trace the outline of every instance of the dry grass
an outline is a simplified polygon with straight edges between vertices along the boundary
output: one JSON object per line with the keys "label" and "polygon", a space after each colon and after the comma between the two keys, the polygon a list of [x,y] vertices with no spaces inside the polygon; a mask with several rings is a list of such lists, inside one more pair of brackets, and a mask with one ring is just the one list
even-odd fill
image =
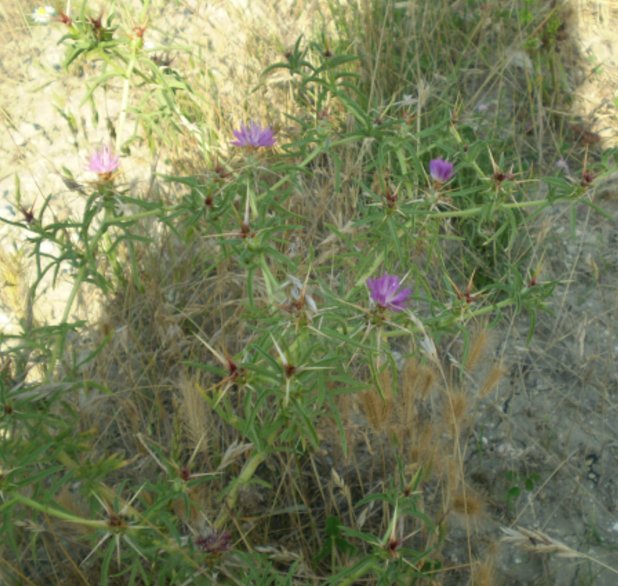
{"label": "dry grass", "polygon": [[521,527],[514,528],[502,528],[504,535],[502,540],[508,543],[511,543],[529,552],[537,554],[549,554],[568,559],[576,559],[585,560],[602,567],[606,570],[614,574],[618,575],[618,570],[608,565],[600,560],[571,548],[557,539],[551,537],[542,531],[538,530],[532,530]]}

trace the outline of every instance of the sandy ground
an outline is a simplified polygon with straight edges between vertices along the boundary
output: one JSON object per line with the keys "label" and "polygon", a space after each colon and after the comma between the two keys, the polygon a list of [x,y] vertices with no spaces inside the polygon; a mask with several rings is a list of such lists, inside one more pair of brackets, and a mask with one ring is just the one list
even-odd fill
{"label": "sandy ground", "polygon": [[[94,105],[99,119],[94,119],[91,108],[83,102],[88,90],[85,77],[98,74],[97,65],[88,64],[83,74],[73,69],[68,76],[62,68],[66,49],[57,43],[67,30],[61,25],[38,26],[30,24],[16,13],[15,5],[11,13],[0,7],[0,30],[6,31],[7,41],[1,50],[0,69],[0,112],[2,116],[3,134],[0,144],[0,214],[12,220],[21,219],[23,215],[16,203],[15,176],[19,177],[22,209],[36,211],[51,193],[50,215],[62,219],[70,213],[79,213],[84,198],[77,192],[69,190],[61,178],[61,167],[67,167],[79,182],[92,180],[94,176],[86,171],[87,156],[98,146],[111,142],[107,120],[117,121],[121,107],[121,88],[119,83],[111,83],[107,90],[94,92]],[[144,37],[149,51],[162,56],[174,54],[174,47],[189,48],[194,67],[203,67],[216,85],[220,103],[234,105],[235,114],[246,118],[272,115],[263,99],[264,92],[255,94],[250,101],[246,97],[256,85],[263,67],[264,46],[274,44],[282,55],[301,34],[311,35],[322,22],[317,0],[299,3],[289,0],[279,2],[240,0],[199,1],[185,0],[181,2],[154,2],[149,14],[148,27]],[[6,273],[13,276],[5,286],[18,291],[5,291],[0,304],[0,325],[12,331],[16,326],[15,315],[24,311],[25,285],[35,277],[24,258],[26,233],[0,223],[0,254]],[[61,279],[55,288],[47,285],[44,301],[35,305],[35,317],[40,321],[59,319],[70,285]],[[123,167],[135,187],[150,180],[152,158],[145,148],[132,147],[130,169]],[[128,1],[117,4],[119,10],[124,10],[122,22],[132,22],[136,17]],[[74,317],[93,317],[92,303],[81,303]],[[74,116],[77,132],[72,132],[64,116]],[[133,122],[129,113],[127,127],[132,128]],[[29,15],[28,5],[24,2],[22,9]],[[95,13],[96,1],[88,4]],[[108,14],[112,3],[102,3],[107,9]],[[166,172],[161,163],[156,172]]]}
{"label": "sandy ground", "polygon": [[587,65],[580,73],[579,83],[574,95],[575,99],[573,110],[589,123],[593,131],[598,134],[605,148],[618,146],[618,61],[618,4],[616,0],[571,0],[566,4],[571,7],[572,15],[568,33],[573,40],[575,46]]}
{"label": "sandy ground", "polygon": [[[573,225],[567,209],[553,209],[546,218],[548,228],[542,245],[546,251],[545,270],[541,278],[562,280],[551,302],[551,311],[541,317],[530,345],[526,342],[528,321],[524,315],[496,339],[496,355],[503,357],[509,368],[508,379],[481,415],[469,453],[468,467],[473,486],[488,497],[491,516],[509,524],[542,530],[575,548],[618,569],[618,324],[618,191],[608,187],[598,201],[610,216],[606,219],[581,205]],[[64,50],[56,44],[63,29],[51,26],[31,27],[21,25],[13,30],[0,50],[0,106],[3,128],[0,144],[0,215],[13,219],[21,216],[15,201],[15,174],[20,178],[23,208],[37,207],[51,193],[51,211],[60,218],[80,207],[79,195],[62,183],[58,167],[67,166],[79,180],[88,180],[84,161],[93,144],[109,141],[105,117],[118,114],[120,91],[110,90],[97,104],[103,114],[96,124],[80,106],[85,90],[80,78],[69,78],[60,71]],[[157,12],[149,38],[157,44],[189,42],[209,57],[212,74],[218,79],[242,79],[247,88],[260,70],[237,59],[252,34],[247,22],[260,23],[288,47],[300,32],[311,30],[311,3],[280,2],[275,11],[269,2],[236,2],[181,2],[172,15],[170,7]],[[617,144],[616,100],[618,83],[618,3],[580,1],[573,4],[576,15],[572,33],[592,68],[582,74],[575,104],[607,147]],[[543,584],[615,586],[618,576],[585,562],[528,554],[512,547],[503,547],[499,564],[506,584],[521,585]],[[26,258],[25,233],[0,223],[0,261],[3,265],[1,327],[10,332],[24,308],[25,290],[32,277]],[[57,319],[64,307],[68,284],[61,284],[38,300],[34,314],[39,321]],[[146,152],[134,156],[132,174],[146,181],[151,170]],[[74,137],[58,109],[76,114],[80,133]],[[495,540],[497,523],[487,522],[487,542]],[[79,316],[97,311],[88,303],[80,305]],[[7,14],[0,9],[0,29],[8,31]],[[223,91],[238,91],[238,87],[222,84]],[[157,30],[157,23],[165,23],[165,30]],[[235,30],[232,43],[228,30]]]}

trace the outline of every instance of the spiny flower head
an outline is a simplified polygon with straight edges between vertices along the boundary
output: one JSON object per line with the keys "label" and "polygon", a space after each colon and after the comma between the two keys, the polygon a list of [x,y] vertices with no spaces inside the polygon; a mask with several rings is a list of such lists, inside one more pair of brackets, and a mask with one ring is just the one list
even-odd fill
{"label": "spiny flower head", "polygon": [[89,160],[88,169],[93,172],[98,174],[101,179],[109,180],[114,172],[118,169],[120,160],[118,156],[114,154],[113,150],[109,146],[105,145],[98,150],[92,153]]}
{"label": "spiny flower head", "polygon": [[452,178],[454,169],[454,165],[446,160],[439,158],[430,161],[429,166],[430,175],[435,181],[440,183],[444,183],[448,181]]}
{"label": "spiny flower head", "polygon": [[199,549],[209,554],[219,555],[229,550],[231,546],[232,537],[230,533],[226,531],[214,531],[214,530],[206,535],[200,536],[197,538],[195,542]]}
{"label": "spiny flower head", "polygon": [[233,146],[242,147],[260,148],[261,147],[271,147],[275,145],[276,141],[273,130],[269,127],[263,127],[251,120],[248,125],[241,124],[240,129],[233,131],[236,140],[231,143]]}
{"label": "spiny flower head", "polygon": [[367,285],[369,289],[371,298],[379,307],[391,310],[397,312],[403,311],[411,293],[411,288],[401,288],[401,278],[395,275],[385,274],[377,278],[367,280]]}

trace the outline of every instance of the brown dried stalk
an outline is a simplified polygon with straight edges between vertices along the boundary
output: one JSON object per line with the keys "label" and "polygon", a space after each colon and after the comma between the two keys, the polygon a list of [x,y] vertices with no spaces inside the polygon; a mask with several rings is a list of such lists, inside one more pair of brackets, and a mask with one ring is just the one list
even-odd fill
{"label": "brown dried stalk", "polygon": [[530,530],[522,527],[510,528],[503,527],[502,530],[504,534],[502,541],[513,543],[517,546],[534,553],[549,554],[555,554],[559,557],[574,559],[584,559],[594,563],[613,573],[618,575],[618,569],[613,568],[601,561],[586,554],[573,549],[539,530]]}

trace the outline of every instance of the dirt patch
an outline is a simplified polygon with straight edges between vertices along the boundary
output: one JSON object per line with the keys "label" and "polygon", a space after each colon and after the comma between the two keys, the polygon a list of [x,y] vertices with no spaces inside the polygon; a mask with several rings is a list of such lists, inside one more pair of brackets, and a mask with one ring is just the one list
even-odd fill
{"label": "dirt patch", "polygon": [[[546,313],[540,319],[528,343],[528,321],[522,315],[505,334],[503,345],[498,352],[510,366],[509,377],[496,399],[480,417],[469,465],[470,476],[477,488],[491,494],[495,509],[510,525],[543,530],[573,548],[604,561],[615,568],[618,562],[615,545],[618,534],[618,437],[616,431],[616,417],[618,413],[618,334],[615,325],[618,314],[618,291],[616,238],[618,234],[618,204],[605,201],[604,209],[613,217],[607,220],[584,206],[577,210],[577,222],[569,228],[567,211],[555,210],[546,219],[554,227],[547,236],[546,276],[560,281]],[[615,584],[616,576],[585,562],[572,562],[513,549],[502,559],[502,571],[517,584]]]}

